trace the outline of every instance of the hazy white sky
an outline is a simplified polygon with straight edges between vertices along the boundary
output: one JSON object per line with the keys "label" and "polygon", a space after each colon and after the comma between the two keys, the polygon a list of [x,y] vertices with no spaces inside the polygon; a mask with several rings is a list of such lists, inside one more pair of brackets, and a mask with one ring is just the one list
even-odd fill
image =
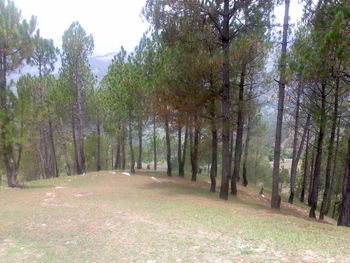
{"label": "hazy white sky", "polygon": [[[141,19],[140,12],[146,0],[13,0],[22,11],[23,17],[28,19],[32,15],[37,16],[38,26],[43,37],[53,39],[56,46],[61,47],[61,38],[64,32],[73,21],[79,21],[88,33],[93,35],[95,44],[95,49],[94,53],[100,55],[112,52],[117,52],[122,44],[129,52],[137,45],[143,33],[149,26],[147,22]],[[297,0],[291,1],[290,15],[292,24],[300,17],[302,9]],[[275,9],[277,22],[282,22],[284,11],[283,5]]]}
{"label": "hazy white sky", "polygon": [[117,52],[122,44],[128,50],[132,50],[149,26],[139,15],[144,4],[145,0],[13,0],[22,11],[23,18],[30,18],[31,14],[37,16],[38,26],[43,37],[53,39],[56,46],[61,47],[61,40],[63,33],[70,25],[74,21],[79,21],[87,32],[93,35],[95,44],[95,54],[104,54],[110,52]]}

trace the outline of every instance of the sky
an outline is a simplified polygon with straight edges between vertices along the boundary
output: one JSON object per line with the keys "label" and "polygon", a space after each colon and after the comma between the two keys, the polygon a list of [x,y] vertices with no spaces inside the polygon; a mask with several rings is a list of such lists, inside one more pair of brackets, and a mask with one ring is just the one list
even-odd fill
{"label": "sky", "polygon": [[[118,52],[122,45],[130,52],[138,43],[144,32],[149,28],[149,24],[141,17],[140,12],[146,0],[13,0],[22,11],[22,16],[27,19],[33,15],[37,17],[38,26],[42,37],[53,39],[56,46],[61,47],[62,41],[61,39],[64,32],[70,25],[74,21],[79,21],[88,34],[93,34],[95,44],[94,55],[103,55],[113,52]],[[302,8],[298,1],[291,1],[290,13],[291,23],[295,23],[300,17],[302,13]],[[284,5],[275,8],[276,22],[283,23]]]}
{"label": "sky", "polygon": [[140,15],[145,0],[14,0],[15,4],[22,12],[22,16],[28,20],[32,15],[37,17],[38,28],[40,28],[41,37],[53,39],[56,46],[61,47],[63,34],[73,21],[79,21],[87,33],[93,35],[95,47],[94,55],[103,55],[107,53],[119,51],[121,44],[129,51],[132,51],[139,41],[143,33],[148,29],[149,25]]}

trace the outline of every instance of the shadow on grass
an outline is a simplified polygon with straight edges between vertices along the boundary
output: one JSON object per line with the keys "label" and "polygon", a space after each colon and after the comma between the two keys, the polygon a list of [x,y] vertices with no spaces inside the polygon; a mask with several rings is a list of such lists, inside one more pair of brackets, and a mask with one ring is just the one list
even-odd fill
{"label": "shadow on grass", "polygon": [[[138,175],[149,177],[152,176],[163,180],[165,179],[168,181],[161,182],[153,181],[137,187],[144,190],[157,190],[165,196],[172,197],[179,197],[184,200],[199,200],[199,199],[217,202],[226,202],[219,199],[218,192],[212,194],[209,190],[210,185],[207,183],[202,181],[196,182],[190,182],[189,178],[167,177],[164,172],[139,172]],[[246,188],[239,186],[238,196],[229,195],[229,199],[226,203],[234,206],[236,202],[252,210],[262,210],[267,215],[279,215],[303,219],[309,222],[315,222],[322,223],[326,225],[332,225],[331,223],[324,221],[319,221],[308,217],[308,214],[298,209],[305,209],[297,206],[291,207],[284,207],[279,210],[274,210],[270,208],[270,199],[261,200],[257,199],[258,195],[253,194]]]}

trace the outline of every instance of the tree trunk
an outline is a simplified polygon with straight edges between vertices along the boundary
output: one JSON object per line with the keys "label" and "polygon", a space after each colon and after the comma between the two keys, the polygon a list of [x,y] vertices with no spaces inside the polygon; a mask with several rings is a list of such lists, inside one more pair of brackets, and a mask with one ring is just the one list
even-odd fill
{"label": "tree trunk", "polygon": [[185,136],[184,141],[182,157],[181,166],[181,173],[183,176],[181,177],[184,177],[185,169],[186,153],[188,137],[188,130],[187,125],[185,131]]}
{"label": "tree trunk", "polygon": [[348,146],[345,170],[344,175],[343,181],[342,196],[342,202],[340,208],[340,214],[338,220],[338,225],[341,226],[345,226],[350,227],[350,135],[348,141]]}
{"label": "tree trunk", "polygon": [[191,181],[195,181],[197,180],[197,176],[199,165],[198,167],[199,153],[199,142],[200,130],[198,120],[198,118],[196,114],[194,119],[195,125],[194,135],[193,150],[193,157],[192,172]]}
{"label": "tree trunk", "polygon": [[52,168],[51,168],[54,172],[54,176],[57,177],[59,176],[59,172],[57,159],[56,150],[54,139],[54,134],[52,125],[52,121],[50,117],[49,118],[48,122],[49,126],[49,136],[50,144],[52,159],[51,164],[52,162]]}
{"label": "tree trunk", "polygon": [[171,157],[171,149],[170,134],[169,125],[168,116],[166,116],[165,121],[165,127],[166,139],[167,157],[167,176],[172,176],[172,172]]}
{"label": "tree trunk", "polygon": [[239,180],[240,176],[240,168],[242,151],[243,135],[243,125],[244,127],[243,114],[244,92],[245,81],[246,69],[246,65],[244,64],[243,63],[240,78],[239,91],[238,106],[237,121],[236,140],[235,147],[234,164],[234,168],[232,176],[231,185],[231,194],[233,195],[237,195],[237,180]]}
{"label": "tree trunk", "polygon": [[13,150],[13,145],[12,141],[8,139],[9,134],[8,125],[10,121],[8,108],[7,101],[7,82],[6,78],[7,68],[6,69],[7,63],[7,59],[6,55],[2,54],[1,58],[0,69],[1,70],[0,75],[0,101],[1,107],[3,111],[3,121],[0,127],[0,132],[2,148],[2,154],[4,165],[6,171],[8,186],[11,187],[22,187],[17,181],[17,163],[14,157]]}
{"label": "tree trunk", "polygon": [[300,202],[304,203],[305,196],[306,184],[308,171],[309,153],[309,146],[310,134],[310,130],[308,130],[307,135],[306,145],[305,156],[304,165],[303,178],[301,192],[300,198]]}
{"label": "tree trunk", "polygon": [[181,141],[182,133],[182,127],[179,127],[178,132],[178,163],[179,177],[184,177],[184,172],[182,162],[182,139]]}
{"label": "tree trunk", "polygon": [[211,181],[210,192],[215,192],[216,190],[216,184],[217,168],[217,164],[218,144],[218,139],[216,123],[215,116],[215,112],[211,117],[211,126],[212,138],[211,157],[211,162],[210,177]]}
{"label": "tree trunk", "polygon": [[317,137],[315,136],[314,142],[312,148],[311,166],[310,175],[309,185],[308,192],[308,206],[312,206],[311,205],[312,187],[313,185],[314,169],[315,165],[316,151]]}
{"label": "tree trunk", "polygon": [[281,53],[280,68],[279,91],[278,98],[278,110],[276,128],[275,140],[274,155],[272,187],[271,207],[274,209],[280,209],[281,198],[279,194],[280,172],[280,159],[281,145],[282,129],[283,119],[284,103],[285,91],[286,79],[286,75],[287,45],[287,41],[289,22],[288,24],[289,14],[289,8],[290,0],[285,0],[285,9],[283,29],[282,49]]}
{"label": "tree trunk", "polygon": [[139,120],[138,131],[139,147],[139,151],[137,165],[137,169],[142,169],[142,120]]}
{"label": "tree trunk", "polygon": [[131,173],[135,173],[135,163],[133,147],[132,136],[132,131],[131,116],[131,112],[129,112],[129,119],[128,123],[129,137],[130,156],[130,169]]}
{"label": "tree trunk", "polygon": [[297,154],[298,134],[299,130],[299,118],[301,90],[301,84],[299,84],[297,91],[297,97],[295,113],[294,134],[293,144],[292,163],[291,167],[290,188],[290,194],[288,202],[291,204],[293,204],[294,197],[295,193],[295,187],[297,168],[298,165]]}
{"label": "tree trunk", "polygon": [[230,32],[229,28],[230,16],[229,12],[230,6],[230,0],[224,0],[224,9],[222,25],[222,34],[221,34],[223,58],[222,73],[223,80],[222,101],[222,161],[222,176],[220,192],[220,198],[224,200],[228,199],[229,186],[230,170],[230,153],[229,149],[230,123],[230,61],[229,56]]}
{"label": "tree trunk", "polygon": [[101,136],[100,123],[100,119],[99,112],[97,112],[97,149],[96,166],[96,170],[99,171],[101,170]]}
{"label": "tree trunk", "polygon": [[126,133],[125,128],[123,125],[122,128],[121,133],[122,131],[121,140],[121,162],[120,160],[121,165],[121,169],[124,170],[125,170],[126,164],[126,160],[125,145]]}
{"label": "tree trunk", "polygon": [[[243,167],[243,175],[242,173],[243,181],[243,186],[245,186],[245,188],[248,184],[247,167],[248,160],[249,148],[251,134],[251,130],[252,114],[253,113],[249,112],[247,123],[247,127],[246,138],[244,154]],[[251,95],[249,99],[251,100]],[[250,102],[249,105],[251,104]]]}
{"label": "tree trunk", "polygon": [[114,169],[119,170],[117,169],[121,169],[122,164],[121,155],[121,142],[122,138],[121,131],[122,133],[120,126],[117,131],[117,135],[116,137],[117,141],[116,148],[116,153],[115,158]]}
{"label": "tree trunk", "polygon": [[[330,211],[329,210],[331,206],[331,203],[334,186],[334,184],[337,178],[336,179],[337,173],[337,160],[339,149],[340,130],[340,117],[339,120],[337,130],[336,146],[335,151],[333,162],[333,169],[330,188],[330,193],[328,197],[326,211]],[[334,216],[333,217],[334,219]]]}
{"label": "tree trunk", "polygon": [[156,135],[156,124],[155,115],[153,115],[153,148],[154,164],[154,170],[157,170],[157,152]]}
{"label": "tree trunk", "polygon": [[293,159],[294,159],[294,163],[293,161],[292,164],[291,171],[292,169],[291,175],[292,173],[294,177],[293,182],[294,185],[293,192],[291,192],[288,202],[292,204],[294,199],[295,183],[296,176],[298,164],[302,153],[305,141],[308,131],[311,119],[311,117],[309,113],[307,117],[307,118],[303,132],[301,139],[301,141],[298,149],[297,150],[296,154]]}
{"label": "tree trunk", "polygon": [[316,211],[318,199],[319,183],[321,172],[322,159],[323,149],[324,134],[325,130],[326,120],[326,85],[322,83],[321,106],[321,115],[319,119],[320,121],[319,126],[320,124],[318,135],[316,155],[315,165],[313,177],[313,183],[311,197],[311,207],[309,215],[310,218],[316,218]]}
{"label": "tree trunk", "polygon": [[339,77],[336,81],[335,93],[334,100],[334,109],[332,119],[332,124],[330,138],[328,146],[328,154],[326,167],[325,186],[323,197],[323,201],[322,201],[319,219],[322,220],[324,219],[324,215],[328,215],[328,199],[330,199],[331,195],[331,189],[330,191],[331,183],[331,173],[333,157],[334,145],[337,125],[338,113],[338,103],[339,81]]}

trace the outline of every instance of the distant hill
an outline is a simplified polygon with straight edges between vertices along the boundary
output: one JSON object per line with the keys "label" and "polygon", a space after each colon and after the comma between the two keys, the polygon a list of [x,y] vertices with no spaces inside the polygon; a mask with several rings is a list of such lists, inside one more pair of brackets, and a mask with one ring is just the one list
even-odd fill
{"label": "distant hill", "polygon": [[[97,55],[90,57],[89,61],[93,74],[97,76],[97,78],[99,81],[107,74],[108,70],[108,66],[110,65],[111,61],[116,53],[111,52],[104,55]],[[28,74],[34,75],[38,74],[38,72],[36,68],[32,67],[29,65],[25,65],[16,71],[11,74],[10,77],[11,80],[16,81],[23,75]],[[58,71],[61,65],[61,61],[59,60],[56,64],[54,74],[56,76],[58,76]]]}

